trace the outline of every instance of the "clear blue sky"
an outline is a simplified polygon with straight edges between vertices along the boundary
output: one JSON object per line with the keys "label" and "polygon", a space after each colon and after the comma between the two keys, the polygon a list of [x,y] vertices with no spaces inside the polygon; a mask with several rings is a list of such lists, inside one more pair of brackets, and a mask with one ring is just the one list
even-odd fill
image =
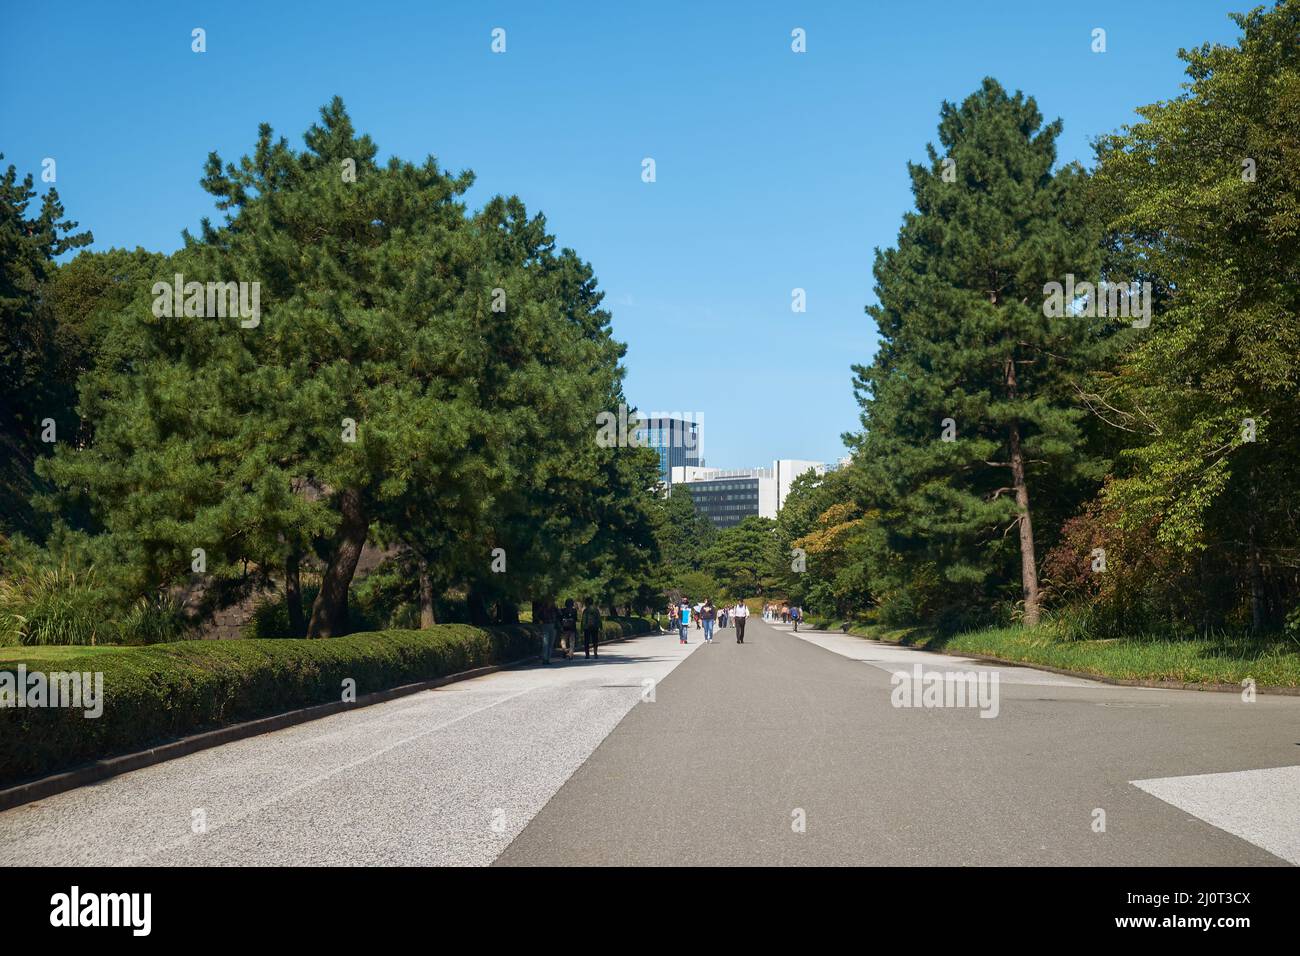
{"label": "clear blue sky", "polygon": [[[616,336],[629,344],[627,390],[641,409],[702,414],[709,464],[738,468],[785,457],[833,460],[843,453],[839,434],[858,426],[849,365],[874,353],[873,325],[862,309],[872,299],[872,248],[892,244],[910,199],[904,163],[923,157],[943,99],[960,100],[987,74],[1035,96],[1045,116],[1065,120],[1060,157],[1089,161],[1091,139],[1132,119],[1134,106],[1176,95],[1182,78],[1178,47],[1236,40],[1227,12],[1249,8],[1245,0],[1003,0],[999,2],[651,3],[196,3],[170,2],[8,4],[0,49],[0,150],[22,170],[39,173],[42,157],[56,157],[60,192],[71,215],[95,233],[95,249],[123,246],[169,251],[214,208],[197,184],[209,149],[233,160],[252,146],[258,122],[267,121],[296,144],[332,94],[342,95],[359,129],[373,135],[383,155],[418,160],[432,152],[447,168],[475,170],[474,206],[496,193],[516,193],[546,216],[557,239],[592,262],[613,312]],[[791,53],[790,31],[807,29],[808,53]],[[193,27],[206,28],[208,53],[190,52]],[[1092,28],[1107,29],[1107,53],[1090,52]],[[793,287],[807,289],[807,314],[789,309]],[[490,52],[492,28],[507,30],[507,53]],[[641,160],[656,159],[658,182],[641,182]]]}

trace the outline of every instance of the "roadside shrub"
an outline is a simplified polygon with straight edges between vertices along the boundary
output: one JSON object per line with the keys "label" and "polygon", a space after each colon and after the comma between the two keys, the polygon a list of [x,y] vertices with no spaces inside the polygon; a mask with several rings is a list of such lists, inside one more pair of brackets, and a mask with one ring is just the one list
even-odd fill
{"label": "roadside shrub", "polygon": [[625,637],[655,632],[659,629],[651,620],[641,617],[608,617],[603,619],[602,636],[602,641],[616,640]]}

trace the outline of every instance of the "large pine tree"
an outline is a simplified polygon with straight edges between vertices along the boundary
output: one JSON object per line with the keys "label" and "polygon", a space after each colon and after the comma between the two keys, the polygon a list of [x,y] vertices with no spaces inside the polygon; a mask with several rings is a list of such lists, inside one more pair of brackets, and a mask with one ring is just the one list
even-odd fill
{"label": "large pine tree", "polygon": [[[1098,279],[1099,245],[1087,211],[1083,172],[1074,163],[1055,170],[1059,121],[1045,124],[1033,99],[1008,93],[991,78],[959,105],[943,104],[938,132],[940,147],[928,146],[928,164],[908,164],[917,209],[905,216],[896,247],[876,253],[877,304],[866,309],[879,326],[880,348],[871,366],[854,366],[864,428],[858,453],[885,505],[883,519],[899,561],[902,586],[926,591],[917,611],[989,601],[1017,563],[1025,624],[1036,624],[1041,614],[1035,515],[1076,492],[1077,482],[1100,478],[1104,465],[1088,454],[1073,385],[1094,361],[1100,341],[1097,321],[1071,314],[1045,316],[1044,286],[1073,274],[1080,281]],[[1012,554],[1005,537],[1014,531],[1019,555]]]}
{"label": "large pine tree", "polygon": [[[614,467],[596,450],[596,415],[621,396],[621,345],[613,340],[591,269],[567,249],[557,252],[540,216],[529,217],[517,198],[497,198],[470,216],[460,199],[473,177],[444,172],[435,161],[378,163],[375,143],[355,132],[341,101],[334,99],[297,152],[263,125],[253,154],[232,165],[210,155],[203,183],[227,218],[188,241],[157,278],[161,281],[260,283],[260,322],[245,325],[239,316],[157,315],[144,295],[117,314],[111,333],[130,360],[97,369],[82,386],[83,410],[96,427],[93,448],[59,454],[50,471],[67,489],[85,489],[143,590],[188,577],[194,548],[205,549],[208,573],[238,581],[252,574],[284,577],[294,631],[328,637],[347,629],[349,588],[363,545],[373,536],[415,551],[429,586],[464,583],[481,612],[488,601],[515,602],[535,587],[557,587],[551,570],[576,574],[572,561],[606,528],[648,527],[649,482]],[[308,616],[297,608],[299,568],[318,567],[321,587]],[[618,513],[604,505],[615,479],[626,482],[630,508]],[[492,552],[504,548],[504,572],[493,569]]]}

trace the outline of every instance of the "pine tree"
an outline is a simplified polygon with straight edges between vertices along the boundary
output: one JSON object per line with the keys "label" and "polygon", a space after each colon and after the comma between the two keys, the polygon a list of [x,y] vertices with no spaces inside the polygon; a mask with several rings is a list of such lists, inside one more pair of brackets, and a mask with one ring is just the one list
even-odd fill
{"label": "pine tree", "polygon": [[1099,243],[1086,206],[1083,171],[1073,164],[1054,170],[1059,121],[1045,124],[1032,97],[1008,95],[996,81],[989,79],[960,105],[943,104],[938,132],[941,151],[929,145],[927,165],[908,164],[917,211],[906,214],[896,248],[876,252],[877,304],[866,309],[879,327],[880,349],[871,366],[854,366],[864,430],[858,453],[885,505],[882,517],[910,582],[926,592],[930,608],[987,602],[1010,570],[1005,535],[1016,530],[1024,622],[1033,626],[1041,615],[1035,514],[1062,495],[1077,501],[1079,483],[1100,478],[1105,466],[1084,447],[1082,421],[1086,413],[1075,398],[1073,385],[1098,358],[1105,321],[1044,312],[1045,286],[1068,277],[1098,281]]}
{"label": "pine tree", "polygon": [[[634,527],[643,501],[610,508],[611,482],[639,483],[597,451],[595,413],[620,394],[622,346],[613,340],[591,269],[568,250],[557,252],[540,216],[529,217],[517,198],[497,198],[470,216],[460,199],[473,176],[446,174],[431,157],[419,165],[394,159],[381,166],[372,140],[356,134],[340,100],[332,101],[297,153],[263,125],[253,154],[232,165],[211,154],[203,183],[227,218],[219,227],[207,222],[166,265],[150,295],[158,296],[179,273],[185,282],[260,283],[260,317],[213,317],[159,309],[143,294],[117,314],[110,334],[130,346],[131,362],[98,369],[83,383],[83,407],[96,426],[94,447],[58,455],[50,471],[66,489],[85,488],[144,591],[188,576],[193,549],[205,549],[208,574],[233,582],[284,575],[294,630],[327,637],[347,629],[349,588],[362,547],[371,538],[402,542],[419,559],[429,592],[441,584],[466,583],[480,618],[491,600],[505,610],[557,573],[578,574],[570,553],[588,558],[601,530]],[[308,616],[295,606],[299,569],[307,562],[320,567],[320,589]],[[491,569],[495,547],[505,549],[506,573]],[[626,567],[635,556],[624,552],[613,564]]]}

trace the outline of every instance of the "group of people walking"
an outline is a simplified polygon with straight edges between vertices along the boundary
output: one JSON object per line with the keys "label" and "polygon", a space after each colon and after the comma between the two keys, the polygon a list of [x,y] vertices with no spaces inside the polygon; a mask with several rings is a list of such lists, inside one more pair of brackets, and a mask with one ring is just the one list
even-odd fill
{"label": "group of people walking", "polygon": [[693,620],[697,630],[702,630],[705,643],[712,643],[715,627],[725,629],[730,625],[735,627],[737,644],[744,644],[745,625],[750,612],[743,600],[738,601],[733,605],[715,606],[710,597],[693,606],[684,597],[679,604],[668,606],[668,612],[670,629],[678,631],[680,643],[688,644],[688,636]]}
{"label": "group of people walking", "polygon": [[763,620],[768,623],[775,623],[779,621],[783,623],[793,623],[795,632],[799,631],[798,626],[803,617],[801,608],[795,605],[768,603],[763,606]]}
{"label": "group of people walking", "polygon": [[[552,600],[544,600],[537,608],[535,619],[542,629],[542,664],[549,665],[556,650],[567,660],[574,658],[580,634],[585,658],[598,657],[598,649],[603,628],[603,617],[594,600],[589,595],[579,604],[569,597],[561,608]],[[702,631],[705,643],[713,643],[715,629],[735,628],[737,644],[744,644],[745,626],[750,613],[748,606],[740,599],[733,605],[715,606],[710,598],[693,605],[683,597],[679,603],[668,605],[669,627],[679,633],[680,643],[687,644],[691,625]],[[793,623],[796,633],[803,614],[799,607],[786,604],[764,603],[762,613],[763,621],[770,623]]]}
{"label": "group of people walking", "polygon": [[542,633],[542,660],[544,665],[549,665],[558,640],[559,653],[567,660],[574,657],[580,632],[586,658],[598,657],[598,648],[603,627],[603,618],[598,607],[591,597],[585,597],[580,607],[572,598],[567,598],[563,607],[557,607],[553,600],[543,601],[536,616]]}

